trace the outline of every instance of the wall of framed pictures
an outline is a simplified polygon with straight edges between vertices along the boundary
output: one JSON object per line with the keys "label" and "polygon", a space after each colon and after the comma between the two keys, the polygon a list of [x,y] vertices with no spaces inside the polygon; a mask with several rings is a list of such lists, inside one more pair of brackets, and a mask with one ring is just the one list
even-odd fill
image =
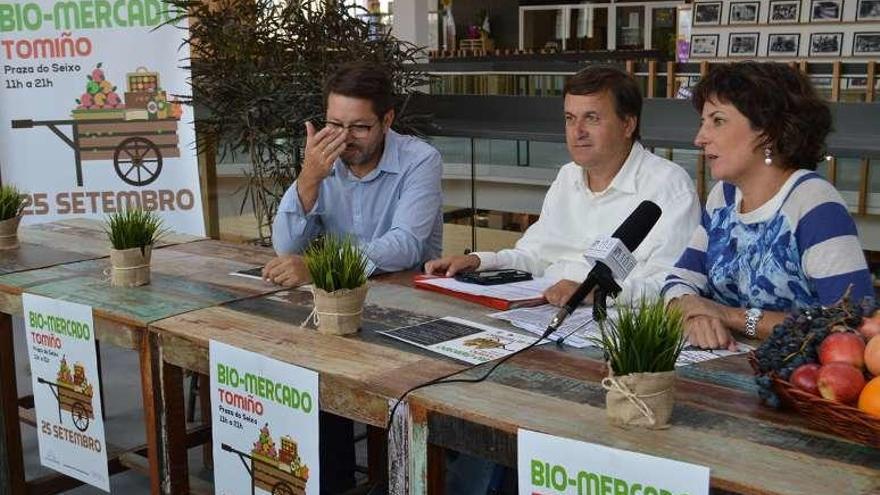
{"label": "wall of framed pictures", "polygon": [[880,0],[695,0],[693,6],[692,30],[690,40],[690,58],[694,60],[743,59],[815,59],[880,60]]}

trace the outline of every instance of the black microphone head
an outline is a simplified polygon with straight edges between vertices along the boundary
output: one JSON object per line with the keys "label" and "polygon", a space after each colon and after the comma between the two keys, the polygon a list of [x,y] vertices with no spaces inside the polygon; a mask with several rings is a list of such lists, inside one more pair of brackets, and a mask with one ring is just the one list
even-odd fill
{"label": "black microphone head", "polygon": [[637,207],[615,231],[611,236],[621,240],[630,252],[634,252],[651,230],[660,218],[662,212],[659,206],[648,200],[644,200]]}

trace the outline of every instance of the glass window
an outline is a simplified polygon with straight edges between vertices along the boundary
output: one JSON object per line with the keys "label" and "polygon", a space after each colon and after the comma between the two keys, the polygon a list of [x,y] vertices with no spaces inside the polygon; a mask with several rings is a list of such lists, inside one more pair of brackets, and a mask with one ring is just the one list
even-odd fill
{"label": "glass window", "polygon": [[547,10],[523,10],[523,49],[532,49],[536,50],[545,49],[553,49],[562,50],[563,26],[563,9],[549,9]]}
{"label": "glass window", "polygon": [[652,49],[657,50],[671,59],[674,59],[675,53],[675,46],[677,34],[677,9],[673,7],[652,8],[652,28],[651,37]]}
{"label": "glass window", "polygon": [[617,8],[616,37],[616,45],[617,49],[644,49],[644,32],[645,16],[643,6],[626,6]]}
{"label": "glass window", "polygon": [[608,14],[606,7],[592,9],[582,8],[573,8],[570,12],[569,36],[567,40],[566,49],[572,51],[607,50]]}

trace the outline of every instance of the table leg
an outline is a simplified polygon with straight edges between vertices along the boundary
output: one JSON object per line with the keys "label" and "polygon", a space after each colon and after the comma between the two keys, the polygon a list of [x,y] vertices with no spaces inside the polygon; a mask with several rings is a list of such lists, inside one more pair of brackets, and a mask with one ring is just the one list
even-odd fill
{"label": "table leg", "polygon": [[161,418],[157,412],[157,406],[160,402],[160,393],[157,386],[159,381],[158,348],[155,339],[149,331],[142,331],[140,339],[139,354],[141,377],[143,406],[145,423],[146,441],[148,452],[148,460],[150,475],[150,493],[155,494],[162,493],[162,466],[160,459],[162,441],[161,436]]}
{"label": "table leg", "polygon": [[3,313],[0,316],[0,493],[18,494],[26,492],[26,487],[18,409],[18,404],[12,319],[11,315]]}
{"label": "table leg", "polygon": [[[212,415],[210,393],[210,378],[208,375],[198,374],[198,391],[200,415],[200,423],[205,426],[211,427]],[[203,463],[205,468],[209,469],[213,469],[213,446],[210,440],[203,447]]]}
{"label": "table leg", "polygon": [[409,433],[409,450],[407,454],[408,474],[408,494],[413,495],[423,495],[428,493],[429,480],[428,459],[428,437],[427,410],[410,402],[409,407],[411,422],[411,429]]}
{"label": "table leg", "polygon": [[152,413],[156,418],[146,426],[156,428],[157,465],[153,466],[151,453],[151,479],[158,474],[160,489],[151,493],[186,494],[190,493],[187,451],[187,436],[183,369],[165,362],[163,358],[159,335],[152,332],[146,332],[145,340],[150,362],[141,370],[148,370],[152,375],[143,380],[152,384],[150,397],[154,399]]}
{"label": "table leg", "polygon": [[[163,445],[165,450],[164,461],[164,485],[168,488],[167,493],[174,494],[190,494],[187,449],[187,441],[186,420],[183,368],[162,362],[161,376],[162,388],[161,408],[164,428]],[[204,387],[204,394],[208,394],[208,387]]]}

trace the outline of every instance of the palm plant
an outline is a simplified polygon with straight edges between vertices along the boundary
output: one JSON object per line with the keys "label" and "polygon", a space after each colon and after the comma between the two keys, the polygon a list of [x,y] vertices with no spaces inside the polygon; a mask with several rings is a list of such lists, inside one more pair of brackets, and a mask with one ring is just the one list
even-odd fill
{"label": "palm plant", "polygon": [[[385,67],[391,75],[397,95],[408,95],[428,83],[426,74],[407,66],[421,57],[422,49],[385,33],[377,33],[368,21],[365,9],[336,0],[164,0],[170,9],[183,13],[170,22],[185,30],[185,41],[191,50],[192,96],[180,96],[185,102],[196,105],[196,124],[201,145],[212,151],[214,144],[222,155],[241,153],[249,157],[251,163],[241,210],[249,204],[255,213],[261,240],[271,238],[271,224],[282,195],[296,178],[305,140],[304,121],[323,119],[322,81],[341,63],[354,60],[370,61]],[[415,116],[407,116],[405,97],[397,109],[396,129],[412,134]],[[179,21],[185,17],[193,20],[188,29]]]}
{"label": "palm plant", "polygon": [[600,322],[600,337],[592,339],[594,343],[604,351],[606,360],[610,365],[615,375],[626,375],[634,373],[652,373],[673,371],[678,357],[684,346],[683,329],[683,316],[677,308],[667,308],[662,300],[649,301],[643,298],[635,305],[618,304],[618,318]]}
{"label": "palm plant", "polygon": [[304,253],[304,260],[315,287],[330,293],[342,289],[355,289],[365,284],[367,279],[366,272],[367,259],[364,255],[358,244],[349,237],[340,237],[328,235],[314,241]]}
{"label": "palm plant", "polygon": [[0,186],[0,221],[14,218],[22,214],[26,201],[26,198],[15,186],[9,185]]}
{"label": "palm plant", "polygon": [[163,227],[161,218],[155,212],[136,209],[127,209],[111,214],[106,221],[105,230],[112,245],[113,249],[120,250],[135,248],[141,248],[142,254],[146,247],[152,245],[162,237],[168,230]]}

